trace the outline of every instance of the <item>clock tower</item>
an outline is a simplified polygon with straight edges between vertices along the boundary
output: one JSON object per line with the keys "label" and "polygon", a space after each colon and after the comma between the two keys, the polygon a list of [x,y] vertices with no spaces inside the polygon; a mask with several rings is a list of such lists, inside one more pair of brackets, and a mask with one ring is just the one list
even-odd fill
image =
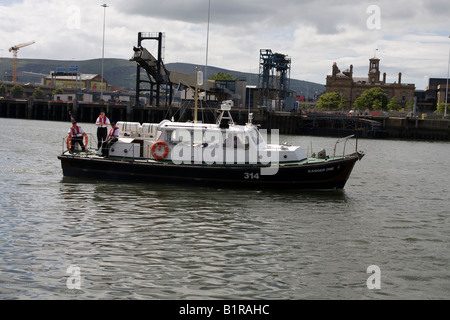
{"label": "clock tower", "polygon": [[379,65],[380,59],[379,59],[375,57],[371,59],[370,58],[370,63],[368,77],[368,81],[371,85],[372,84],[380,83],[380,74]]}

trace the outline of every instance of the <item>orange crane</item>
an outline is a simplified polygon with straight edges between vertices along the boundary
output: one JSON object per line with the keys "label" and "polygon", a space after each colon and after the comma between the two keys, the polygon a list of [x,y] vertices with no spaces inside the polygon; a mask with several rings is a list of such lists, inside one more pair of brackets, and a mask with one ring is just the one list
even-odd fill
{"label": "orange crane", "polygon": [[12,80],[13,82],[17,82],[17,51],[21,48],[31,45],[35,43],[35,41],[34,40],[29,42],[13,46],[14,47],[9,48],[9,52],[13,51],[13,61]]}

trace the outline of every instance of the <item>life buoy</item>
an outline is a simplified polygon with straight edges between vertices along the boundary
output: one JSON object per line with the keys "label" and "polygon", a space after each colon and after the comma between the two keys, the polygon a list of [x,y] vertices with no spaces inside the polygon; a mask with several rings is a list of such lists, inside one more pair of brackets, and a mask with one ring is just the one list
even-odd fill
{"label": "life buoy", "polygon": [[166,158],[169,152],[169,148],[167,144],[165,142],[161,141],[158,141],[152,145],[151,150],[151,154],[155,159],[160,160]]}
{"label": "life buoy", "polygon": [[[71,148],[72,135],[70,134],[69,133],[66,139],[66,141],[67,149],[70,150]],[[88,135],[85,133],[83,133],[83,138],[84,142],[83,143],[85,148],[87,147],[88,143]]]}

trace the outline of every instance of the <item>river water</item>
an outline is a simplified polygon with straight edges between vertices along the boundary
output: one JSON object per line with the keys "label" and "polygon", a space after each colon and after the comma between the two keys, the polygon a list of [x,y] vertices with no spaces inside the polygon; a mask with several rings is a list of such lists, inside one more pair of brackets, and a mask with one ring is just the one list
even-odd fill
{"label": "river water", "polygon": [[[450,295],[450,273],[449,174],[450,144],[442,142],[413,142],[394,140],[358,140],[358,149],[366,151],[366,156],[357,164],[344,190],[331,192],[237,190],[137,183],[123,183],[63,178],[58,156],[62,149],[62,140],[69,128],[70,123],[9,119],[2,118],[0,126],[0,299],[290,299],[448,299]],[[331,153],[336,138],[281,136],[281,140],[315,150],[324,147]],[[81,124],[84,130],[95,134],[95,125]]]}

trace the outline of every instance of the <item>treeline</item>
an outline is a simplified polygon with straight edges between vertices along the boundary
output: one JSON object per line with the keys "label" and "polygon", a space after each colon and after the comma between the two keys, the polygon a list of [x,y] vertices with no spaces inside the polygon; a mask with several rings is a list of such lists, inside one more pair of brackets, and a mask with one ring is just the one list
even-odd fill
{"label": "treeline", "polygon": [[[398,111],[402,107],[395,97],[389,99],[388,95],[380,88],[372,88],[363,92],[353,103],[352,109],[357,110],[379,110]],[[320,110],[343,110],[346,105],[345,99],[336,92],[322,94],[317,103],[317,108]],[[406,102],[406,110],[411,110],[414,105],[410,102]]]}

